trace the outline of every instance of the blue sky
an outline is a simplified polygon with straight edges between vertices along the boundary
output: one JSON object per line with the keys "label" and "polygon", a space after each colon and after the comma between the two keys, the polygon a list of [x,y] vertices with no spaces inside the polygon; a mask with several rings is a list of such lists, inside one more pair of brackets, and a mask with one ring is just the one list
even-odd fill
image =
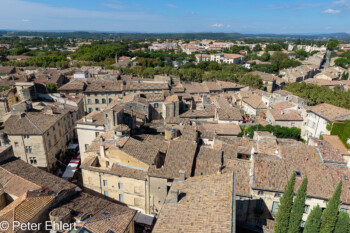
{"label": "blue sky", "polygon": [[288,0],[279,1],[274,0],[168,0],[35,0],[0,0],[0,29],[33,30],[84,30],[134,32],[230,32],[253,33],[313,33],[350,32],[350,0],[337,0],[333,1],[317,0],[292,1]]}

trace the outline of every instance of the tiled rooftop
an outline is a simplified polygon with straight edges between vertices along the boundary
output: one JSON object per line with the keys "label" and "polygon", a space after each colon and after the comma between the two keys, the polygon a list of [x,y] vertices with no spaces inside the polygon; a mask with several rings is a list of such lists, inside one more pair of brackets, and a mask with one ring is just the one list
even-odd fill
{"label": "tiled rooftop", "polygon": [[181,170],[185,171],[185,176],[190,178],[192,171],[192,166],[194,158],[196,152],[197,144],[194,142],[188,141],[174,140],[170,142],[167,153],[165,158],[164,167],[160,168],[156,168],[155,166],[150,167],[149,172],[150,176],[162,177],[166,178],[175,179],[179,178],[179,171]]}
{"label": "tiled rooftop", "polygon": [[[172,232],[231,232],[232,220],[232,195],[233,181],[232,174],[227,174],[223,175],[216,175],[192,177],[183,182],[174,182],[167,198],[167,200],[162,209],[161,213],[155,226],[153,232],[157,233]],[[172,190],[178,190],[182,198],[176,203],[170,203],[169,201]]]}

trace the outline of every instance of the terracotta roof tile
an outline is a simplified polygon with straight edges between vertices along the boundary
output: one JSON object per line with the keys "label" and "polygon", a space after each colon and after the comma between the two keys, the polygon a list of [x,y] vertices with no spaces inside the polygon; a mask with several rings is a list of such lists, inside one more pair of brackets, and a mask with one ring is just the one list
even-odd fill
{"label": "terracotta roof tile", "polygon": [[243,120],[242,115],[239,109],[237,108],[232,108],[226,109],[218,108],[217,111],[218,116],[217,116],[219,120],[226,120],[237,121],[241,121]]}
{"label": "terracotta roof tile", "polygon": [[249,95],[248,97],[243,99],[243,102],[247,104],[256,109],[266,109],[267,107],[262,100],[262,99],[260,95]]}
{"label": "terracotta roof tile", "polygon": [[76,188],[77,186],[69,182],[54,175],[37,168],[19,159],[16,159],[0,165],[0,172],[5,170],[8,172],[18,176],[41,187],[46,188],[58,193],[64,190],[71,190]]}
{"label": "terracotta roof tile", "polygon": [[289,101],[283,101],[285,102],[281,102],[276,104],[272,104],[269,106],[273,109],[286,109],[296,107],[297,105]]}
{"label": "terracotta roof tile", "polygon": [[222,91],[221,87],[215,82],[204,82],[204,83],[209,91]]}
{"label": "terracotta roof tile", "polygon": [[216,175],[192,177],[183,182],[174,182],[172,186],[171,190],[178,190],[180,194],[183,194],[178,203],[169,203],[170,195],[168,195],[166,203],[164,204],[157,222],[154,228],[153,232],[208,232],[231,232],[232,218],[231,214],[232,212],[232,174],[221,175]]}
{"label": "terracotta roof tile", "polygon": [[165,158],[164,167],[160,168],[156,168],[155,166],[150,167],[149,172],[150,176],[162,177],[166,178],[177,179],[179,176],[179,171],[181,170],[185,171],[186,177],[190,177],[192,172],[192,166],[194,158],[196,152],[197,144],[191,141],[186,141],[174,140],[170,142],[167,153]]}
{"label": "terracotta roof tile", "polygon": [[338,135],[323,135],[322,134],[323,140],[328,142],[343,155],[350,155],[350,154],[349,150],[345,147],[344,143],[340,140]]}
{"label": "terracotta roof tile", "polygon": [[350,119],[350,110],[332,105],[324,103],[311,107],[309,107],[308,110],[315,113],[320,116],[330,121],[334,121],[338,119]]}
{"label": "terracotta roof tile", "polygon": [[270,112],[275,121],[303,121],[303,119],[298,113],[296,110],[291,110],[273,109],[269,109],[268,111]]}

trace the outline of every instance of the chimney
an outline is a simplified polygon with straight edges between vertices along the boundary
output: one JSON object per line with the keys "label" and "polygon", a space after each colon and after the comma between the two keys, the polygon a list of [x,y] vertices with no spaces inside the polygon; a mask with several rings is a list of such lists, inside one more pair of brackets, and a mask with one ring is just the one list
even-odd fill
{"label": "chimney", "polygon": [[179,191],[177,190],[171,190],[171,197],[170,202],[173,203],[178,203],[179,195]]}
{"label": "chimney", "polygon": [[103,158],[105,158],[105,146],[104,145],[100,145],[100,156]]}
{"label": "chimney", "polygon": [[180,170],[179,173],[179,180],[184,181],[186,177],[185,174],[187,173],[183,170]]}

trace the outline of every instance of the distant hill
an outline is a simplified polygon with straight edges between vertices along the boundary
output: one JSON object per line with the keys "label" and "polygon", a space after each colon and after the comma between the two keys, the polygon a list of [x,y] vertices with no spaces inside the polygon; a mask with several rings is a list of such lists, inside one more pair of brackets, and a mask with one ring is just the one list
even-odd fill
{"label": "distant hill", "polygon": [[227,40],[241,40],[246,39],[277,40],[290,40],[290,41],[298,39],[315,40],[321,40],[336,39],[344,41],[350,41],[350,34],[344,33],[316,34],[299,34],[301,35],[293,34],[252,34],[230,33],[210,33],[212,32],[204,33],[154,33],[114,32],[93,32],[81,31],[67,32],[63,31],[57,32],[33,31],[16,31],[0,30],[0,36],[34,36],[43,37],[80,38],[103,39],[204,39]]}

